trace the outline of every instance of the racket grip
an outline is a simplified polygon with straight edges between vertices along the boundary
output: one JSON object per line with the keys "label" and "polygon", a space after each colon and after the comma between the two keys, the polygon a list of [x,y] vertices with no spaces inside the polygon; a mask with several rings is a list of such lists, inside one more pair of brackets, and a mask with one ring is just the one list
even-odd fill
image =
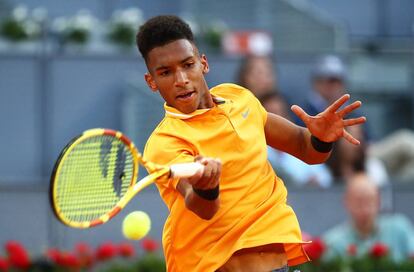
{"label": "racket grip", "polygon": [[202,171],[203,171],[204,167],[203,165],[197,162],[192,162],[194,163],[188,163],[174,164],[170,166],[171,176],[173,178],[187,178],[192,176]]}

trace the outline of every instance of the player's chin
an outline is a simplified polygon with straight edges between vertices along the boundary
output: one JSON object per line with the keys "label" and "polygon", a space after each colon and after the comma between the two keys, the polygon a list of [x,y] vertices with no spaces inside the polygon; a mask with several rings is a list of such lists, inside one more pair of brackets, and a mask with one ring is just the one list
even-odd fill
{"label": "player's chin", "polygon": [[193,105],[187,105],[185,106],[181,106],[176,108],[181,112],[185,114],[190,114],[197,110],[197,106]]}
{"label": "player's chin", "polygon": [[176,104],[175,108],[179,110],[181,112],[187,114],[194,112],[198,108],[197,97],[197,93],[194,92],[190,97],[182,98],[177,98],[176,100]]}

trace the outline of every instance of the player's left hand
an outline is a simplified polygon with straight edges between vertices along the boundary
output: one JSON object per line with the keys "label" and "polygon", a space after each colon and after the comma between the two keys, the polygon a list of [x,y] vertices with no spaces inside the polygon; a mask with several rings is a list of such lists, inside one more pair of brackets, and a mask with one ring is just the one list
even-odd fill
{"label": "player's left hand", "polygon": [[350,94],[345,94],[328,107],[322,112],[313,117],[309,115],[300,107],[294,104],[290,109],[304,122],[310,133],[322,141],[327,142],[334,142],[343,137],[352,144],[359,145],[360,141],[356,139],[349,133],[345,129],[346,127],[364,123],[367,119],[363,116],[349,119],[345,119],[345,116],[361,106],[361,101],[356,101],[346,106],[342,109],[340,109],[350,98]]}

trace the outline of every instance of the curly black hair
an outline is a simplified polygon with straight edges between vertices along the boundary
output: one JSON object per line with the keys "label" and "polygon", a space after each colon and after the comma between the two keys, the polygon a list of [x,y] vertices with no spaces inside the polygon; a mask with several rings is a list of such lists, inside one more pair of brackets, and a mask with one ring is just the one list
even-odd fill
{"label": "curly black hair", "polygon": [[136,36],[136,40],[137,46],[143,58],[147,61],[147,55],[153,48],[164,45],[179,39],[185,39],[194,42],[194,38],[193,33],[189,25],[180,18],[176,16],[172,15],[160,15],[150,19],[144,24],[140,27],[138,32]]}

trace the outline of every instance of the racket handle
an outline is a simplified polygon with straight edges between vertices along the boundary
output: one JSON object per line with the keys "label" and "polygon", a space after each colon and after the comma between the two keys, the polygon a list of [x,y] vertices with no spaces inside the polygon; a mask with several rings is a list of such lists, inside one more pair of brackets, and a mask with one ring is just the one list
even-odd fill
{"label": "racket handle", "polygon": [[174,164],[170,166],[171,173],[171,177],[176,178],[187,178],[192,176],[202,171],[203,171],[204,167],[203,165],[197,162],[192,162],[194,163],[188,163]]}

